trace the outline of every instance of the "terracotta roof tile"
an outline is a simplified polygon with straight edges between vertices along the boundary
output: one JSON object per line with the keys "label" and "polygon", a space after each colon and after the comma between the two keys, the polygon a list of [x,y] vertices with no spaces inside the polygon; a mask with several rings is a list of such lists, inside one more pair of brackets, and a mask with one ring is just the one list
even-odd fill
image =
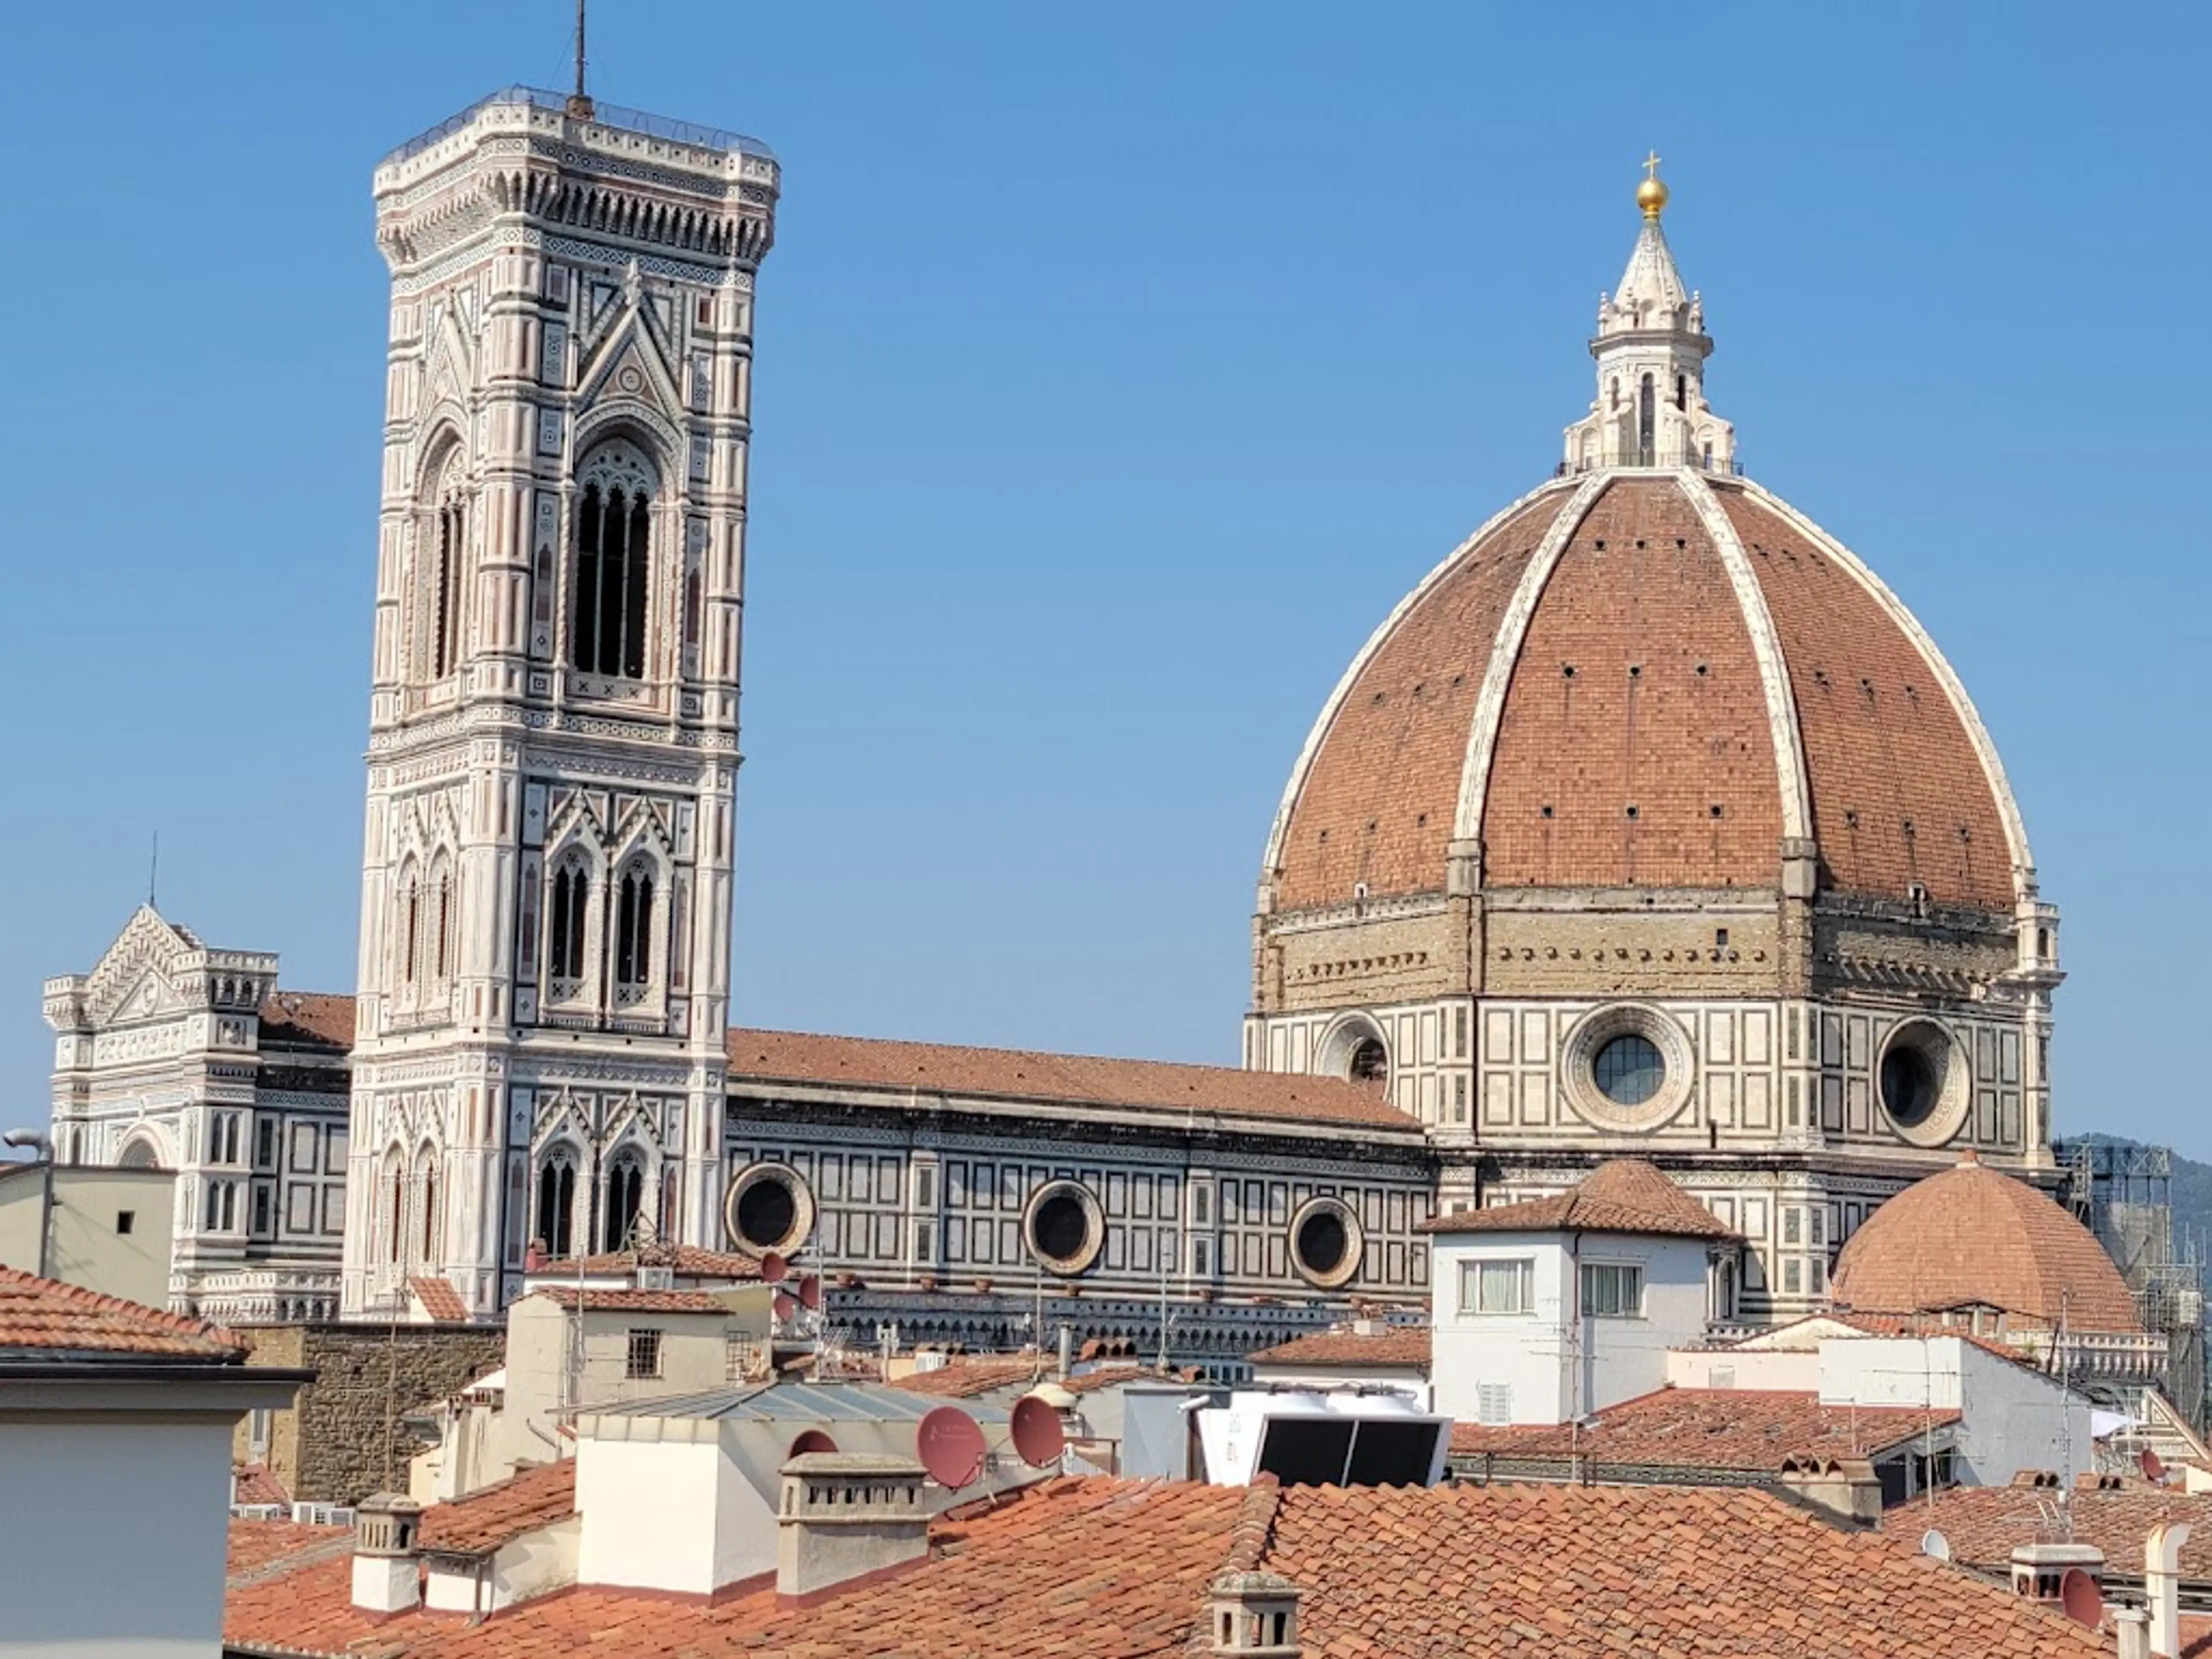
{"label": "terracotta roof tile", "polygon": [[243,1337],[206,1321],[172,1314],[8,1267],[0,1267],[0,1360],[123,1357],[127,1358],[226,1363],[241,1360],[250,1346]]}
{"label": "terracotta roof tile", "polygon": [[1606,1407],[1577,1434],[1571,1425],[1487,1426],[1461,1421],[1453,1430],[1451,1449],[1455,1457],[1486,1454],[1510,1459],[1562,1459],[1577,1455],[1605,1465],[1771,1474],[1789,1457],[1869,1455],[1899,1444],[1928,1430],[1960,1421],[1956,1410],[1826,1406],[1813,1391],[1664,1389]]}
{"label": "terracotta roof tile", "polygon": [[472,1555],[490,1553],[513,1540],[574,1514],[575,1465],[572,1460],[563,1460],[525,1471],[459,1500],[434,1505],[423,1511],[417,1536],[425,1553]]}
{"label": "terracotta roof tile", "polygon": [[469,1321],[470,1314],[457,1289],[444,1277],[427,1276],[410,1277],[408,1282],[410,1290],[432,1321],[442,1323],[456,1323]]}
{"label": "terracotta roof tile", "polygon": [[1416,1231],[1441,1233],[1576,1231],[1730,1240],[1740,1236],[1672,1182],[1654,1165],[1642,1159],[1615,1159],[1601,1165],[1580,1183],[1565,1194],[1518,1203],[1434,1216],[1418,1224]]}
{"label": "terracotta roof tile", "polygon": [[233,1589],[255,1583],[283,1577],[315,1561],[341,1558],[350,1553],[354,1531],[349,1527],[313,1526],[287,1522],[234,1520],[228,1524],[226,1576]]}
{"label": "terracotta roof tile", "polygon": [[573,1258],[554,1258],[536,1272],[547,1275],[581,1271],[587,1274],[629,1273],[641,1267],[667,1267],[680,1276],[698,1279],[725,1279],[734,1281],[758,1281],[760,1274],[759,1262],[751,1256],[686,1244],[654,1244],[585,1257],[580,1262]]}
{"label": "terracotta roof tile", "polygon": [[709,1604],[589,1588],[542,1596],[480,1623],[425,1613],[380,1619],[349,1607],[349,1562],[301,1543],[294,1571],[234,1574],[226,1608],[226,1641],[239,1648],[322,1655],[373,1651],[381,1659],[542,1659],[589,1651],[702,1659],[774,1654],[796,1658],[1132,1659],[1204,1650],[1206,1587],[1222,1571],[1261,1569],[1286,1576],[1304,1593],[1299,1616],[1308,1659],[1396,1659],[1447,1653],[1483,1659],[1605,1659],[1677,1654],[1706,1659],[1857,1659],[1877,1651],[1888,1659],[2081,1659],[2107,1653],[2099,1638],[2050,1612],[1881,1534],[1845,1534],[1762,1492],[1656,1487],[1249,1488],[1092,1479],[1050,1480],[1015,1498],[935,1525],[935,1558],[910,1571],[793,1610],[760,1592]]}
{"label": "terracotta roof tile", "polygon": [[240,1505],[289,1505],[292,1501],[289,1495],[265,1463],[253,1462],[233,1466],[233,1504]]}
{"label": "terracotta roof tile", "polygon": [[2054,1328],[2063,1319],[2075,1332],[2130,1333],[2142,1329],[2132,1295],[2114,1264],[2092,1233],[2041,1191],[1977,1161],[1965,1162],[1916,1182],[1881,1204],[1845,1244],[1835,1267],[1831,1292],[1836,1304],[1856,1313],[1908,1313],[1986,1304]]}
{"label": "terracotta roof tile", "polygon": [[915,1372],[890,1385],[905,1392],[940,1398],[974,1398],[1004,1389],[1051,1383],[1078,1395],[1156,1375],[1148,1370],[1133,1364],[1108,1365],[1075,1372],[1065,1379],[1054,1376],[1054,1366],[1048,1360],[1041,1369],[1035,1359],[1025,1356],[975,1356],[958,1358],[934,1370]]}
{"label": "terracotta roof tile", "polygon": [[580,1292],[574,1285],[546,1285],[530,1292],[534,1296],[546,1296],[565,1309],[574,1309],[580,1300],[585,1311],[654,1314],[725,1313],[729,1310],[711,1292],[690,1290],[585,1289]]}
{"label": "terracotta roof tile", "polygon": [[[2111,1492],[2075,1488],[2066,1494],[2073,1538],[2103,1550],[2110,1571],[2131,1576],[2142,1574],[2145,1540],[2151,1528],[2163,1522],[2188,1522],[2192,1532],[2179,1551],[2182,1577],[2199,1583],[2212,1583],[2212,1496],[2137,1486]],[[2016,1546],[2045,1540],[2048,1534],[2044,1507],[2057,1495],[2048,1488],[2013,1486],[1952,1488],[1937,1492],[1926,1525],[1942,1530],[1951,1544],[1954,1559],[1968,1565],[2002,1566]]]}
{"label": "terracotta roof tile", "polygon": [[945,1095],[1041,1102],[1078,1109],[1094,1107],[1358,1125],[1418,1136],[1419,1122],[1357,1085],[1341,1079],[1220,1067],[885,1040],[739,1030],[729,1034],[727,1047],[731,1084],[781,1082],[873,1086]]}
{"label": "terracotta roof tile", "polygon": [[1303,1488],[1285,1491],[1263,1565],[1303,1589],[1300,1622],[1305,1659],[1393,1659],[1447,1654],[1480,1659],[1862,1659],[1878,1653],[1885,1659],[2072,1659],[2110,1653],[2096,1635],[1954,1567],[1917,1555],[1908,1540],[1840,1531],[1766,1493],[1737,1488],[1507,1486],[1442,1488]]}
{"label": "terracotta roof tile", "polygon": [[1431,1357],[1431,1332],[1425,1327],[1395,1327],[1365,1334],[1350,1331],[1332,1330],[1307,1334],[1246,1356],[1251,1364],[1285,1367],[1366,1366],[1428,1369]]}
{"label": "terracotta roof tile", "polygon": [[260,1041],[264,1047],[307,1048],[346,1054],[354,1044],[356,1000],[350,994],[280,991],[265,999],[260,1008]]}

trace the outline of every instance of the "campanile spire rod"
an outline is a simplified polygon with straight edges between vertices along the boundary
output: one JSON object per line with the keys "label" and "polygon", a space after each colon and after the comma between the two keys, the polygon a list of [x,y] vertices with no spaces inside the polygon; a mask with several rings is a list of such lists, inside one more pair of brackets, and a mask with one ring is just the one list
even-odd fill
{"label": "campanile spire rod", "polygon": [[574,89],[568,103],[568,113],[574,118],[586,121],[593,118],[594,106],[586,90],[586,0],[577,0],[575,33],[575,68]]}

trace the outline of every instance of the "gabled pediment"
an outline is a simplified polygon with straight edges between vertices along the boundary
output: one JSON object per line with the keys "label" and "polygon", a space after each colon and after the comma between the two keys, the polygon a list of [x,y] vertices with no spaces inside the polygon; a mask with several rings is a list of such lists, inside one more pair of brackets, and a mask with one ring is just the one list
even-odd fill
{"label": "gabled pediment", "polygon": [[203,949],[192,934],[162,918],[150,904],[141,905],[87,978],[84,1000],[85,1016],[94,1026],[112,1024],[125,1018],[140,1018],[183,1004],[175,988],[176,966],[181,959]]}

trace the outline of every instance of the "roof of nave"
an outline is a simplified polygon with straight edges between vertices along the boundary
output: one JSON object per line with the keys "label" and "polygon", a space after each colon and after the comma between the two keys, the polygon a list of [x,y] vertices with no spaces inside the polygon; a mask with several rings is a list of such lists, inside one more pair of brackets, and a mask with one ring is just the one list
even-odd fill
{"label": "roof of nave", "polygon": [[[2146,1535],[2158,1524],[2189,1523],[2191,1535],[2181,1546],[2179,1565],[2185,1581],[2212,1582],[2212,1493],[2189,1494],[2180,1490],[2129,1480],[2113,1490],[2081,1483],[2063,1492],[2071,1540],[2102,1549],[2110,1571],[2130,1576],[2142,1572]],[[2003,1566],[2017,1546],[2046,1540],[2052,1504],[2061,1494],[2049,1486],[2018,1485],[1940,1489],[1929,1498],[1927,1524],[1943,1532],[1956,1561],[1976,1565]]]}
{"label": "roof of nave", "polygon": [[791,1083],[871,1087],[929,1094],[1037,1103],[1079,1110],[1085,1107],[1270,1119],[1302,1124],[1352,1126],[1419,1135],[1418,1121],[1365,1090],[1344,1079],[1165,1062],[788,1032],[732,1030],[726,1042],[731,1083]]}
{"label": "roof of nave", "polygon": [[2114,1262],[2092,1233],[2044,1192],[1984,1164],[1970,1152],[1954,1167],[1916,1182],[1882,1203],[1848,1241],[1836,1263],[1831,1289],[1837,1306],[1860,1313],[1914,1314],[1973,1306],[1994,1307],[2042,1326],[2081,1333],[2133,1333],[2142,1328],[2133,1296]]}
{"label": "roof of nave", "polygon": [[706,1603],[586,1586],[544,1595],[478,1621],[423,1613],[379,1616],[350,1607],[349,1559],[295,1528],[268,1548],[236,1540],[262,1523],[234,1522],[234,1561],[257,1564],[230,1579],[224,1637],[240,1652],[337,1655],[369,1638],[380,1659],[513,1659],[592,1648],[688,1656],[968,1654],[977,1659],[1026,1659],[1076,1650],[1103,1659],[1182,1654],[1206,1639],[1206,1597],[1217,1578],[1257,1571],[1283,1576],[1299,1591],[1299,1637],[1310,1659],[1368,1659],[1443,1651],[1483,1656],[1527,1653],[1532,1642],[1562,1659],[1619,1654],[1626,1631],[1642,1650],[1839,1659],[1875,1650],[1902,1659],[1970,1652],[1998,1659],[2057,1659],[2107,1652],[2100,1638],[2047,1609],[1880,1534],[1847,1534],[1760,1491],[1639,1486],[1279,1487],[1271,1477],[1243,1490],[1190,1482],[1060,1478],[933,1523],[931,1557],[899,1574],[854,1583],[796,1608],[763,1589]]}
{"label": "roof of nave", "polygon": [[13,1363],[99,1359],[230,1363],[242,1360],[250,1346],[246,1338],[207,1321],[172,1313],[0,1266],[0,1361]]}
{"label": "roof of nave", "polygon": [[1437,1214],[1417,1224],[1417,1231],[1437,1233],[1560,1231],[1599,1232],[1717,1240],[1736,1239],[1741,1236],[1670,1181],[1656,1166],[1643,1159],[1619,1158],[1607,1161],[1565,1193],[1510,1204]]}
{"label": "roof of nave", "polygon": [[272,992],[262,1003],[259,1012],[260,1045],[264,1048],[294,1048],[319,1049],[342,1054],[350,1051],[356,1036],[356,998],[350,994],[282,990]]}

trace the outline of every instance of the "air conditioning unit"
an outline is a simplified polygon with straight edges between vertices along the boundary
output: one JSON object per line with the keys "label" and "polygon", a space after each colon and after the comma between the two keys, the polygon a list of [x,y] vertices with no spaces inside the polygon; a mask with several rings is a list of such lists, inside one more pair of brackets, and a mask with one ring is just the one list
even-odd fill
{"label": "air conditioning unit", "polygon": [[636,1288],[649,1291],[669,1291],[674,1289],[674,1268],[665,1266],[640,1266],[635,1272]]}
{"label": "air conditioning unit", "polygon": [[1452,1420],[1425,1411],[1403,1395],[1297,1389],[1267,1393],[1235,1392],[1224,1407],[1194,1399],[1188,1407],[1196,1417],[1206,1480],[1213,1485],[1248,1485],[1257,1473],[1272,1473],[1285,1485],[1436,1485],[1443,1476]]}
{"label": "air conditioning unit", "polygon": [[354,1521],[354,1510],[349,1506],[317,1503],[295,1503],[291,1507],[291,1519],[295,1524],[336,1527],[350,1527]]}

